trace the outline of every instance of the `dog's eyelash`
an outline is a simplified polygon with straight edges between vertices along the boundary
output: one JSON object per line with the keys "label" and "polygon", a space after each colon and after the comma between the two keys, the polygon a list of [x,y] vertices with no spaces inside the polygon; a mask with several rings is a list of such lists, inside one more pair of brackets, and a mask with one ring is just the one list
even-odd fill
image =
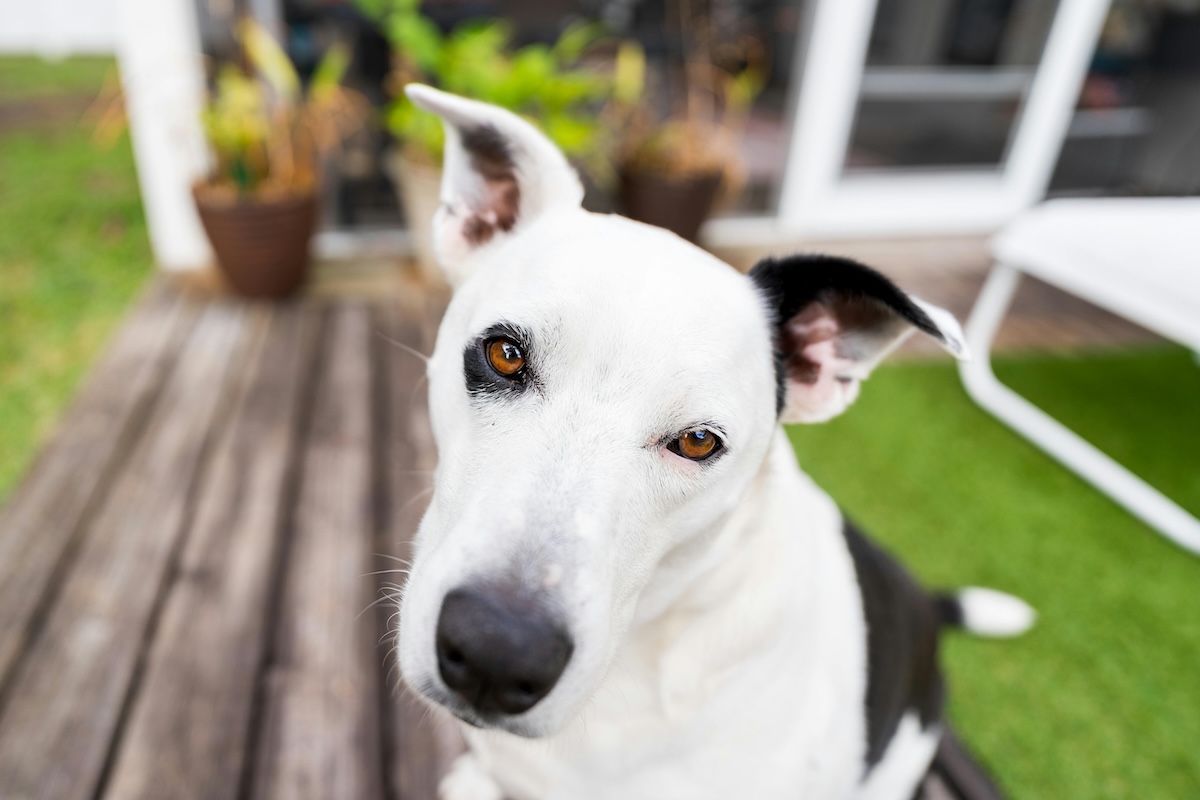
{"label": "dog's eyelash", "polygon": [[[519,394],[535,382],[530,362],[529,336],[525,331],[507,323],[498,323],[486,329],[465,348],[463,354],[463,371],[467,392],[473,396],[498,396]],[[500,374],[489,361],[487,351],[489,344],[498,341],[509,341],[518,347],[526,363],[519,371],[509,376]]]}

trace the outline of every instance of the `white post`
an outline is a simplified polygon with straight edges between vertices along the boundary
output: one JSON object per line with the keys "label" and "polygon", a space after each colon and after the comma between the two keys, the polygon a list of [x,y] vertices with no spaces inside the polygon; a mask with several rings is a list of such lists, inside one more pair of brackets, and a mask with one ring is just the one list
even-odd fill
{"label": "white post", "polygon": [[213,257],[191,198],[191,185],[206,172],[208,156],[200,121],[205,94],[204,72],[197,27],[191,0],[117,0],[117,52],[143,202],[153,250],[159,266],[171,272],[203,268]]}
{"label": "white post", "polygon": [[[818,0],[811,26],[804,65],[798,65],[799,81],[794,77],[792,91],[799,93],[792,124],[791,141],[780,194],[778,217],[785,227],[795,229],[803,227],[813,206],[822,203],[835,189],[840,180],[867,54],[877,0]],[[797,53],[805,53],[801,45]]]}
{"label": "white post", "polygon": [[1110,5],[1110,0],[1063,0],[1055,16],[1034,81],[1021,114],[1005,165],[1005,176],[1013,201],[1014,213],[1029,207],[1043,199],[1056,163]]}

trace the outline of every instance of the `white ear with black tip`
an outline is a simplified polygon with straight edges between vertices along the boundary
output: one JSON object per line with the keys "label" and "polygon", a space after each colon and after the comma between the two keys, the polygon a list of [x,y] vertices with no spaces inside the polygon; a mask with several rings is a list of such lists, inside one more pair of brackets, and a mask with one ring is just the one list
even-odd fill
{"label": "white ear with black tip", "polygon": [[767,301],[776,339],[778,404],[781,422],[821,423],[840,414],[856,400],[862,382],[884,358],[915,330],[929,336],[959,360],[969,359],[962,328],[949,312],[905,294],[884,276],[850,259],[824,256],[799,256],[761,261],[749,273]]}
{"label": "white ear with black tip", "polygon": [[433,240],[436,253],[452,284],[460,284],[473,270],[472,256],[487,245],[512,234],[549,209],[580,207],[584,191],[576,173],[555,145],[527,121],[504,109],[446,93],[421,84],[409,84],[404,91],[416,105],[441,117],[446,136],[439,210],[433,221]]}

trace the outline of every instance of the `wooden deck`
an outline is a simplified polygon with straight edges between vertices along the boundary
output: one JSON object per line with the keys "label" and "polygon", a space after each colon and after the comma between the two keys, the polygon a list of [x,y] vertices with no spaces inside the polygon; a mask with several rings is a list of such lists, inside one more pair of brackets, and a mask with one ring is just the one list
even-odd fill
{"label": "wooden deck", "polygon": [[[373,602],[395,591],[409,540],[423,511],[434,454],[427,423],[422,362],[396,343],[428,353],[440,304],[394,292],[372,300],[339,293],[270,307],[185,297],[159,284],[140,302],[20,488],[0,513],[0,798],[132,800],[136,798],[274,798],[432,800],[437,777],[461,747],[456,734],[434,721],[420,705],[398,692],[389,641],[393,604]],[[992,797],[962,753],[949,748],[929,797]]]}
{"label": "wooden deck", "polygon": [[371,604],[393,586],[421,510],[433,454],[419,384],[424,365],[391,341],[428,349],[432,316],[388,303],[307,300],[274,307],[191,301],[157,286],[132,315],[32,471],[0,516],[0,798],[433,798],[436,777],[460,745],[396,692],[387,633],[392,607]]}

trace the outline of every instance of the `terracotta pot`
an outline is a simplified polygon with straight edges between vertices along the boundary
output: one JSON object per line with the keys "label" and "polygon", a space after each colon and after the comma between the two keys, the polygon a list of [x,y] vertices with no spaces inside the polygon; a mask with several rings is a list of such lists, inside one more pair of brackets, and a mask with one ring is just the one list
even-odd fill
{"label": "terracotta pot", "polygon": [[425,278],[438,279],[441,274],[434,251],[432,233],[432,221],[440,205],[441,171],[435,167],[406,158],[400,151],[394,150],[387,155],[386,165],[389,176],[396,188],[405,216],[419,270]]}
{"label": "terracotta pot", "polygon": [[633,219],[670,230],[688,241],[696,242],[701,225],[710,215],[722,182],[721,173],[715,173],[683,179],[671,179],[651,174],[631,171],[621,171],[619,187],[619,197],[625,215]]}
{"label": "terracotta pot", "polygon": [[317,209],[315,194],[276,200],[239,199],[234,201],[211,197],[201,186],[194,193],[201,221],[213,247],[221,271],[234,290],[245,296],[270,298],[283,297],[295,292],[307,277],[309,261],[309,245],[316,225]]}

